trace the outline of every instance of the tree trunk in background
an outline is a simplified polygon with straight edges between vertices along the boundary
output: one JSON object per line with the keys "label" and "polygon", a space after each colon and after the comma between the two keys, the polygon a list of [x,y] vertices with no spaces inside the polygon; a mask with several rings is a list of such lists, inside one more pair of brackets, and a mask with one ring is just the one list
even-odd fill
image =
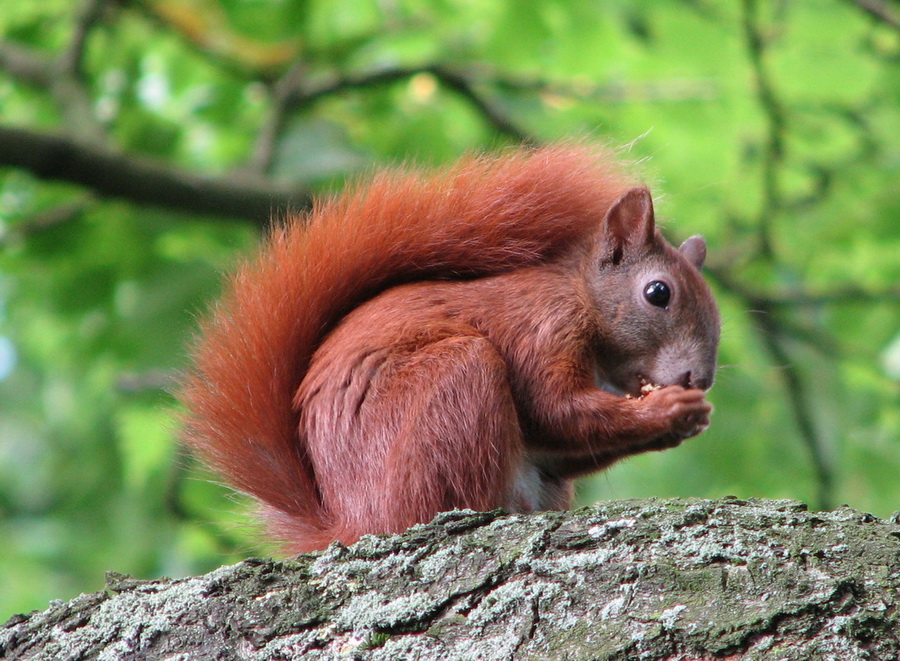
{"label": "tree trunk in background", "polygon": [[194,579],[140,581],[111,574],[107,590],[11,619],[0,631],[0,656],[7,659],[154,658],[203,659],[672,659],[894,659],[900,657],[900,519],[883,520],[849,509],[811,513],[797,501],[639,500],[607,503],[573,512],[518,516],[489,513],[455,512],[440,514],[434,522],[392,537],[368,538],[349,548],[335,545],[323,553],[285,562],[252,559]]}

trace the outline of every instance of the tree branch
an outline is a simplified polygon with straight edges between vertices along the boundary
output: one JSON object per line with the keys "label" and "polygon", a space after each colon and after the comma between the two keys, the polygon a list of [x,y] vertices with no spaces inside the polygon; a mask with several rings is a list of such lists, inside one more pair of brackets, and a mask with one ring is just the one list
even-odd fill
{"label": "tree branch", "polygon": [[50,87],[54,76],[54,59],[35,53],[30,49],[22,47],[10,42],[0,41],[0,68],[16,79],[26,84],[38,87]]}
{"label": "tree branch", "polygon": [[900,30],[900,19],[888,3],[880,0],[849,0],[854,4],[873,17],[895,29]]}
{"label": "tree branch", "polygon": [[791,321],[792,317],[781,318],[780,312],[790,311],[798,306],[871,302],[875,300],[882,302],[900,301],[900,288],[892,287],[882,291],[866,291],[851,287],[814,294],[798,292],[777,296],[755,292],[732,278],[726,269],[711,266],[707,271],[724,288],[745,301],[748,309],[752,310],[756,327],[763,344],[783,383],[784,396],[796,423],[800,438],[807,451],[816,483],[815,506],[823,508],[833,507],[836,469],[825,440],[817,427],[815,414],[810,404],[811,396],[803,374],[786,347],[787,338],[799,339],[825,355],[841,357],[835,341],[817,329],[801,327]]}
{"label": "tree branch", "polygon": [[250,168],[256,173],[263,174],[268,171],[272,164],[278,140],[284,127],[291,108],[294,90],[302,86],[302,81],[306,71],[306,63],[299,59],[274,85],[270,86],[270,93],[272,98],[267,120],[263,123],[258,132],[250,164]]}
{"label": "tree branch", "polygon": [[106,132],[94,115],[91,96],[81,70],[85,42],[90,30],[96,25],[106,0],[88,0],[79,17],[69,48],[57,57],[50,57],[8,42],[0,42],[0,68],[23,83],[43,89],[51,95],[65,120],[69,132],[85,140],[103,142],[107,140]]}
{"label": "tree branch", "polygon": [[335,543],[325,551],[284,562],[252,559],[198,577],[143,581],[110,572],[105,591],[51,604],[46,611],[14,616],[0,628],[0,654],[12,659],[99,658],[167,658],[307,661],[333,659],[608,659],[896,659],[900,653],[900,524],[845,508],[832,512],[808,512],[802,502],[725,499],[717,500],[640,500],[605,503],[576,511],[505,517],[499,512],[447,512],[400,535],[368,537],[348,548]]}
{"label": "tree branch", "polygon": [[93,196],[89,194],[80,195],[66,202],[30,216],[26,219],[7,226],[0,235],[0,245],[8,245],[15,244],[31,234],[38,233],[54,226],[68,223],[85,212],[94,201]]}
{"label": "tree branch", "polygon": [[177,210],[182,212],[248,220],[262,226],[266,225],[273,212],[295,212],[309,208],[311,195],[307,189],[277,186],[258,178],[247,176],[237,177],[205,178],[143,158],[116,153],[106,148],[64,137],[47,135],[25,129],[0,126],[0,165],[22,168],[39,178],[69,182],[90,188],[98,195],[125,199],[132,202]]}
{"label": "tree branch", "polygon": [[834,506],[835,469],[824,439],[820,435],[815,423],[815,416],[809,404],[810,397],[800,371],[784,347],[779,326],[768,310],[756,311],[755,316],[760,335],[772,359],[773,364],[784,381],[784,390],[791,407],[800,436],[807,450],[813,470],[816,487],[813,503],[818,509],[829,509]]}
{"label": "tree branch", "polygon": [[105,128],[96,117],[88,82],[84,74],[83,65],[85,46],[90,33],[100,20],[104,8],[109,0],[83,0],[84,4],[75,22],[74,30],[68,48],[57,57],[54,66],[55,72],[49,88],[65,118],[71,134],[82,139],[103,143],[108,142],[108,135]]}
{"label": "tree branch", "polygon": [[517,141],[531,143],[535,141],[532,136],[520,128],[496,105],[476,90],[474,81],[462,73],[450,70],[440,65],[426,65],[418,67],[404,67],[388,68],[352,76],[335,76],[315,86],[302,85],[300,80],[291,88],[285,92],[285,102],[291,111],[314,102],[321,98],[337,94],[347,90],[371,88],[407,79],[419,74],[426,73],[432,75],[446,86],[467,99],[492,126],[501,133]]}
{"label": "tree branch", "polygon": [[449,88],[454,90],[469,101],[495,129],[501,133],[510,137],[516,141],[531,144],[537,142],[534,138],[516,126],[508,116],[501,111],[499,107],[477,91],[475,85],[464,75],[439,68],[432,68],[429,72]]}
{"label": "tree branch", "polygon": [[86,0],[84,5],[75,23],[75,28],[69,46],[59,59],[60,68],[69,74],[81,78],[82,74],[82,65],[86,41],[91,30],[99,22],[108,0]]}
{"label": "tree branch", "polygon": [[869,305],[876,303],[900,303],[900,286],[888,287],[882,290],[870,290],[852,286],[846,286],[829,291],[784,293],[776,296],[768,295],[757,296],[757,300],[765,301],[767,305],[775,307],[810,306],[818,306],[831,304],[858,305],[862,304]]}
{"label": "tree branch", "polygon": [[849,305],[881,303],[900,303],[900,285],[893,285],[880,289],[869,289],[853,285],[842,285],[830,290],[811,291],[807,290],[797,290],[781,292],[768,292],[751,289],[734,278],[729,267],[718,262],[704,266],[704,271],[713,277],[721,286],[745,300],[750,308],[773,308],[816,307],[824,305]]}
{"label": "tree branch", "polygon": [[192,3],[137,0],[117,0],[123,2],[166,31],[175,34],[192,50],[203,57],[214,66],[238,76],[255,80],[272,81],[301,51],[302,40],[294,38],[274,43],[264,38],[258,40],[233,28],[227,13],[221,4],[216,2],[196,2]]}
{"label": "tree branch", "polygon": [[743,0],[743,9],[742,20],[747,49],[755,78],[759,101],[767,120],[768,130],[763,167],[763,203],[756,223],[759,229],[760,253],[765,259],[771,259],[774,250],[771,233],[772,217],[781,209],[782,203],[779,176],[779,168],[784,158],[784,137],[786,121],[786,114],[782,105],[775,92],[765,61],[765,39],[757,23],[758,5],[757,0]]}

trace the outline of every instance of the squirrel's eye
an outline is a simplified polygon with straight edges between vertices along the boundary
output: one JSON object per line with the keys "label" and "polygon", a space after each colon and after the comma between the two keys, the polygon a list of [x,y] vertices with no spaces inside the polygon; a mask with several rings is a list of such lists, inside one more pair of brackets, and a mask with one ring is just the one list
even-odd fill
{"label": "squirrel's eye", "polygon": [[646,285],[643,292],[646,300],[651,304],[657,307],[666,308],[671,298],[671,291],[668,285],[661,281],[653,281]]}

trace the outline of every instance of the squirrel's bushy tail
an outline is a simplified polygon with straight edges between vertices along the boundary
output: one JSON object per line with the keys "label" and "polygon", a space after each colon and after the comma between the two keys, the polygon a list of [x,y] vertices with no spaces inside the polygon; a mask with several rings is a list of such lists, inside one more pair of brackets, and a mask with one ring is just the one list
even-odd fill
{"label": "squirrel's bushy tail", "polygon": [[185,382],[181,396],[187,407],[186,441],[207,463],[240,490],[260,500],[267,510],[274,533],[286,541],[292,552],[322,547],[330,541],[327,511],[320,502],[303,438],[298,437],[298,414],[293,401],[313,353],[325,335],[350,309],[394,284],[416,280],[470,278],[499,273],[544,261],[598,225],[608,208],[630,184],[613,159],[596,149],[579,145],[559,145],[535,149],[522,148],[494,157],[471,157],[432,176],[409,170],[388,171],[340,196],[316,205],[311,213],[274,230],[257,257],[238,268],[222,300],[204,324],[193,354],[194,365]]}

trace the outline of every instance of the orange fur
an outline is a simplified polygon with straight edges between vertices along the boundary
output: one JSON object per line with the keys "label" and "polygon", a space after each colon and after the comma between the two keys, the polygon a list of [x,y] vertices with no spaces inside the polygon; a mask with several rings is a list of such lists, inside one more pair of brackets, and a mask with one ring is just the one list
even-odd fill
{"label": "orange fur", "polygon": [[[451,507],[531,509],[569,504],[571,476],[606,465],[619,456],[673,444],[690,434],[679,428],[674,413],[649,414],[650,405],[681,406],[679,415],[702,427],[709,408],[691,382],[662,389],[662,395],[628,401],[594,386],[592,344],[603,343],[606,324],[588,301],[596,275],[584,271],[598,244],[608,240],[597,233],[612,206],[634,186],[605,153],[575,145],[559,145],[535,150],[522,149],[497,157],[471,157],[431,177],[412,170],[387,172],[337,198],[316,205],[309,217],[275,228],[258,256],[237,270],[222,301],[205,324],[182,395],[189,411],[186,440],[215,470],[263,504],[271,530],[292,552],[320,548],[335,539],[351,543],[363,533],[397,531]],[[705,285],[682,254],[665,244],[651,225],[644,245],[624,248],[629,259],[671,262],[686,287],[698,288],[702,321],[693,333],[718,338],[717,318]],[[628,352],[609,344],[609,365],[621,363]],[[634,195],[616,206],[634,212]],[[584,408],[573,412],[566,398]]]}

